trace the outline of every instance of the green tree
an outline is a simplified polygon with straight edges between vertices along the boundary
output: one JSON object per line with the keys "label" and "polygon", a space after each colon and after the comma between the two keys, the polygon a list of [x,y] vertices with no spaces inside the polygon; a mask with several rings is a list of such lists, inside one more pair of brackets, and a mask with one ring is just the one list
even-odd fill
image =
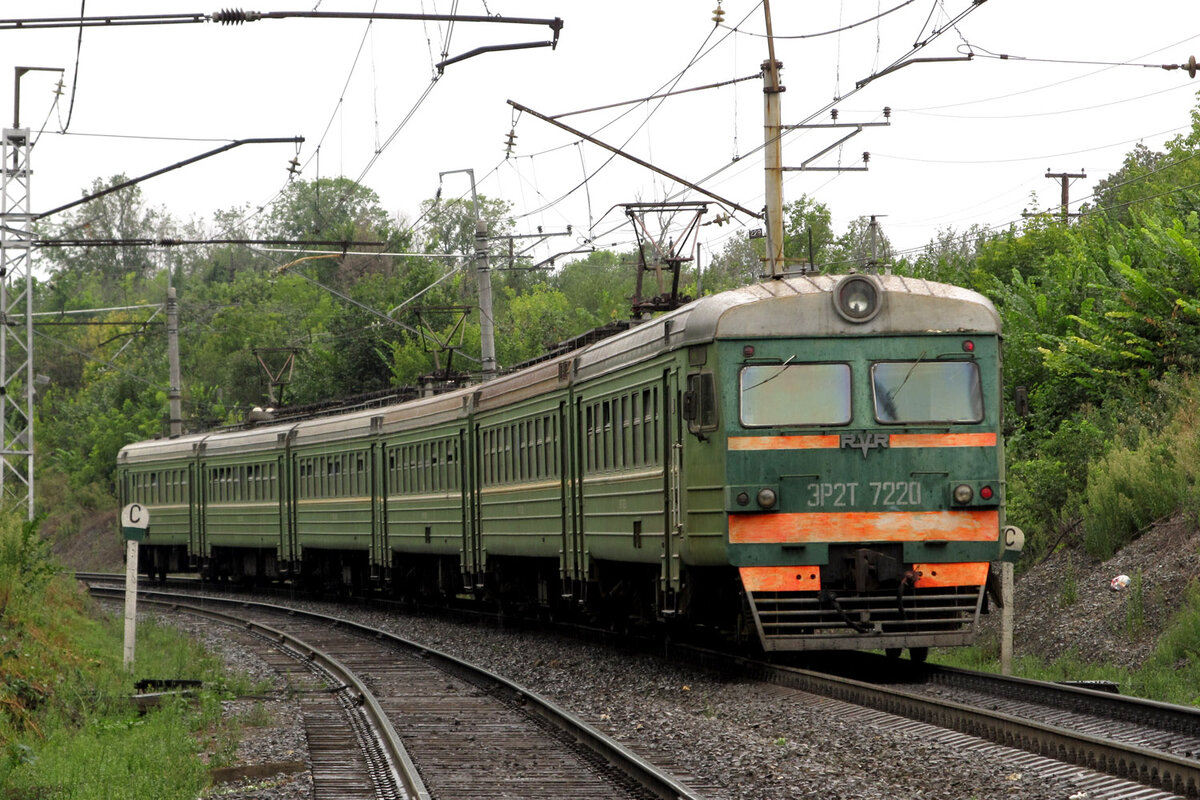
{"label": "green tree", "polygon": [[636,286],[637,255],[633,253],[620,254],[607,250],[597,250],[565,265],[548,282],[563,293],[570,305],[579,311],[587,321],[584,328],[597,327],[619,319],[628,319],[631,313],[630,305]]}
{"label": "green tree", "polygon": [[795,270],[799,264],[819,267],[829,263],[833,256],[836,243],[832,227],[832,215],[827,206],[804,194],[798,199],[784,205],[784,255],[788,270]]}
{"label": "green tree", "polygon": [[[93,240],[102,243],[96,246],[42,247],[38,259],[51,275],[52,299],[57,308],[82,308],[96,301],[100,304],[128,303],[131,299],[131,285],[125,282],[127,275],[143,281],[158,270],[151,247],[119,243],[128,240],[165,238],[175,235],[174,221],[163,209],[147,207],[140,185],[134,185],[91,200],[62,214],[53,224],[43,223],[38,225],[39,234],[46,239]],[[105,181],[97,178],[82,196],[94,195],[128,180],[124,175],[116,175]]]}

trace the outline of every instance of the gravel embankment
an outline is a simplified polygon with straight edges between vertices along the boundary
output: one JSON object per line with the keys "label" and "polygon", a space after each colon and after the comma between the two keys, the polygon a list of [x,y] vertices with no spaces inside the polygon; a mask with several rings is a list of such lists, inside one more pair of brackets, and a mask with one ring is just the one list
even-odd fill
{"label": "gravel embankment", "polygon": [[[827,708],[823,700],[803,701],[772,687],[720,676],[642,655],[617,652],[551,636],[507,632],[487,627],[339,607],[334,613],[372,625],[485,666],[571,710],[651,761],[665,761],[691,773],[684,780],[705,787],[701,794],[715,799],[784,800],[795,798],[874,800],[917,798],[924,800],[1068,800],[1078,788],[1023,771],[1012,764],[983,761],[977,754],[929,740],[926,736],[862,724]],[[298,715],[283,691],[271,705],[277,727],[247,727],[238,757],[245,763],[265,763],[297,757],[280,753],[280,739],[288,753],[297,747]],[[213,795],[236,800],[306,800],[311,789],[301,775],[215,789]],[[205,639],[226,658],[232,669],[261,674],[263,661],[241,649],[232,637],[208,635]]]}

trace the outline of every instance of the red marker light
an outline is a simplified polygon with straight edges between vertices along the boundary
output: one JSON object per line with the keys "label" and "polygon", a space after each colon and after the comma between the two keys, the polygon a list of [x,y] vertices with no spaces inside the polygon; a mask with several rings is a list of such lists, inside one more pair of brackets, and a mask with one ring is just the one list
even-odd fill
{"label": "red marker light", "polygon": [[980,497],[985,500],[990,500],[993,495],[993,489],[989,486],[985,486],[980,489]]}
{"label": "red marker light", "polygon": [[966,340],[963,342],[962,349],[966,352],[973,352],[975,346],[972,340]]}

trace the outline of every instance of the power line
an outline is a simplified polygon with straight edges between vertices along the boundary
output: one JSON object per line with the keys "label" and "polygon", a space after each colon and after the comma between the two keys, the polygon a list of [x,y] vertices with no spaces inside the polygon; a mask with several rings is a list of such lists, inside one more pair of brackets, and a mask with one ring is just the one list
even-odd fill
{"label": "power line", "polygon": [[[900,4],[878,14],[856,22],[833,29],[816,33],[791,35],[774,34],[773,38],[777,40],[801,40],[821,37],[843,32],[877,20],[889,15],[911,4],[915,0],[906,0]],[[732,31],[740,34],[757,38],[766,38],[766,34],[740,30],[734,26]]]}
{"label": "power line", "polygon": [[1044,58],[995,53],[979,46],[967,43],[959,46],[959,52],[967,52],[970,56],[1002,60],[1013,61],[1111,67],[1126,66],[1133,66],[1147,68],[1155,68],[1171,71],[1181,69],[1189,73],[1189,78],[1195,78],[1197,70],[1197,61],[1193,54],[1186,63],[1174,64],[1140,63],[1128,61],[1122,62]]}

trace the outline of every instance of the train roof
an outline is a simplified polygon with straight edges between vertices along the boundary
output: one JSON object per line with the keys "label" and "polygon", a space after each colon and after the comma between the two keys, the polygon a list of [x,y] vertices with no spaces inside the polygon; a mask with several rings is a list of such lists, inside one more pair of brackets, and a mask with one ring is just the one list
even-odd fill
{"label": "train roof", "polygon": [[835,311],[833,300],[834,288],[847,276],[807,275],[786,277],[708,296],[602,340],[482,384],[398,404],[303,420],[264,425],[239,431],[206,433],[136,443],[124,447],[117,458],[120,464],[165,461],[196,455],[202,448],[206,455],[229,454],[281,445],[286,441],[300,447],[394,432],[462,418],[472,410],[485,411],[535,396],[682,348],[722,339],[752,338],[766,336],[851,336],[893,334],[953,333],[1000,334],[1000,318],[992,302],[978,293],[952,285],[894,275],[871,276],[882,291],[881,311],[867,322],[849,322]]}
{"label": "train roof", "polygon": [[663,351],[707,343],[720,338],[747,338],[765,336],[859,336],[866,335],[964,332],[996,334],[1000,333],[1000,317],[993,304],[981,294],[957,286],[895,275],[872,275],[882,290],[883,302],[880,313],[868,322],[849,322],[836,312],[833,301],[834,289],[845,276],[829,275],[806,275],[781,278],[708,296],[577,352],[576,373],[585,378],[642,360]]}

